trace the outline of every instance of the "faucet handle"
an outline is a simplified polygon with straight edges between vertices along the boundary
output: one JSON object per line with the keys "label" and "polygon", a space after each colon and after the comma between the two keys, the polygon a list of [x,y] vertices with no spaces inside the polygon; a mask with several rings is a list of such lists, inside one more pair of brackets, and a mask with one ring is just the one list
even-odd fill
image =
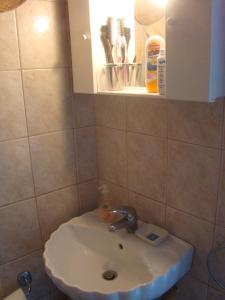
{"label": "faucet handle", "polygon": [[137,215],[136,211],[133,207],[127,206],[122,206],[112,212],[121,215],[122,218],[116,222],[109,225],[109,231],[115,231],[118,229],[123,228],[127,228],[128,233],[134,233],[137,229],[138,224],[137,223]]}
{"label": "faucet handle", "polygon": [[128,206],[122,206],[117,209],[113,211],[116,213],[119,213],[120,214],[124,217],[125,217],[129,220],[137,219],[137,213],[135,208]]}

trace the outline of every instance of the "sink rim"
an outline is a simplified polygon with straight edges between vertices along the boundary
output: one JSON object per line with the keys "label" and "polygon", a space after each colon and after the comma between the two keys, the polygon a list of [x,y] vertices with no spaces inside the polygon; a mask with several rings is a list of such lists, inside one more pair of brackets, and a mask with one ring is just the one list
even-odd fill
{"label": "sink rim", "polygon": [[[103,292],[99,290],[96,289],[92,290],[88,289],[84,290],[83,289],[78,286],[80,285],[71,284],[64,280],[61,276],[57,275],[56,274],[50,266],[50,260],[48,256],[47,257],[48,251],[47,247],[50,244],[54,241],[55,237],[62,229],[64,227],[69,226],[67,225],[72,223],[69,221],[65,223],[61,225],[60,225],[58,229],[52,233],[48,241],[45,243],[44,248],[43,256],[46,270],[48,274],[56,280],[59,281],[69,288],[75,288],[82,292],[93,293],[108,295],[111,295],[115,293],[127,293],[132,292],[137,289],[140,288],[147,286],[151,283],[151,280],[143,283],[138,284],[133,287],[129,289],[119,290],[108,292]],[[72,225],[81,227],[85,228],[90,228],[90,225],[85,224],[73,223],[72,224]],[[168,272],[163,272],[164,273],[157,276],[156,280],[161,277]],[[103,229],[96,226],[95,229],[98,231],[104,231]],[[153,274],[152,279],[154,279],[154,275]],[[117,234],[115,232],[111,234]],[[169,267],[167,270],[168,271]]]}
{"label": "sink rim", "polygon": [[[179,263],[179,261],[171,266],[168,265],[166,268],[156,275],[152,272],[152,279],[146,282],[140,283],[135,285],[129,289],[122,289],[124,290],[119,289],[110,291],[101,291],[98,289],[83,289],[77,284],[72,284],[60,276],[52,265],[50,261],[48,253],[49,253],[49,247],[55,239],[56,237],[62,229],[70,224],[77,226],[89,228],[94,228],[101,231],[105,231],[102,226],[98,226],[95,224],[90,224],[82,223],[83,216],[93,214],[93,212],[89,212],[77,217],[76,217],[63,224],[59,226],[57,230],[53,232],[47,242],[45,243],[44,248],[43,256],[45,267],[47,273],[53,281],[53,282],[57,282],[60,286],[64,286],[68,289],[76,289],[79,294],[84,293],[93,293],[99,295],[105,295],[122,294],[131,293],[137,290],[140,290],[153,284],[154,283],[155,285],[158,280],[162,280],[161,278],[166,276],[171,270],[176,268]],[[191,255],[192,258],[194,249],[192,245],[171,235],[170,234],[169,238],[174,238],[184,243],[188,248],[189,246],[190,253],[185,253],[181,256],[180,261],[184,259],[187,255]],[[138,241],[147,245],[146,243],[137,237]],[[114,233],[115,234],[120,237],[120,232]],[[100,225],[104,225],[104,223]]]}

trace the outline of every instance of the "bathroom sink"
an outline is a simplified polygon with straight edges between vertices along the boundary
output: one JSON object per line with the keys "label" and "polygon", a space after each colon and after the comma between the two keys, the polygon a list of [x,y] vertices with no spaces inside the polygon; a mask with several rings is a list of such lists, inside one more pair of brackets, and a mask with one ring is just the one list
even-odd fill
{"label": "bathroom sink", "polygon": [[60,226],[51,236],[45,245],[44,258],[46,270],[49,276],[58,288],[62,290],[66,295],[75,300],[149,300],[158,298],[168,290],[190,269],[193,252],[193,247],[187,243],[171,235],[163,242],[159,245],[155,247],[140,239],[134,234],[130,234],[124,229],[114,232],[109,232],[106,224],[99,221],[96,212],[91,212],[75,218]]}

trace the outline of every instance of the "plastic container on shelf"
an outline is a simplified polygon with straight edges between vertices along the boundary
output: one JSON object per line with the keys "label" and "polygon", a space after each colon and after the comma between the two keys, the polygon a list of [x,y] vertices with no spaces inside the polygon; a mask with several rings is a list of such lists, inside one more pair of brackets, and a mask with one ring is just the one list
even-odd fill
{"label": "plastic container on shelf", "polygon": [[157,59],[159,55],[160,51],[160,49],[165,49],[165,41],[161,36],[157,35],[153,35],[146,41],[145,52],[146,75],[145,81],[146,85],[146,88],[149,93],[158,93],[158,80],[157,63]]}
{"label": "plastic container on shelf", "polygon": [[165,49],[161,49],[159,55],[157,59],[157,63],[158,81],[158,91],[159,95],[166,95],[166,54]]}

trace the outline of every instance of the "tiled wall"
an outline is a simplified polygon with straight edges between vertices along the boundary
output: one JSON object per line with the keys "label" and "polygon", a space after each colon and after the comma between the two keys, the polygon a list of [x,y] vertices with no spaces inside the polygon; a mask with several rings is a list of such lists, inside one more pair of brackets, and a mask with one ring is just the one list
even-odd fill
{"label": "tiled wall", "polygon": [[93,99],[79,95],[73,96],[71,86],[71,67],[68,40],[68,29],[67,4],[65,0],[56,1],[36,0],[29,0],[16,10],[0,14],[0,300],[17,288],[16,277],[18,273],[24,270],[31,270],[33,277],[33,288],[31,300],[42,299],[58,300],[63,296],[55,290],[45,274],[42,259],[43,246],[52,231],[56,229],[58,225],[88,209],[92,209],[95,205],[97,181],[96,159],[95,123],[94,104]]}
{"label": "tiled wall", "polygon": [[[196,250],[192,271],[178,285],[177,295],[170,299],[183,300],[225,300],[225,294],[209,279],[206,266],[206,256],[211,248],[225,240],[225,191],[224,187],[225,131],[223,124],[224,116],[224,100],[209,104],[171,101],[133,97],[97,96],[96,101],[97,149],[99,174],[100,180],[108,183],[111,193],[111,200],[113,205],[128,204],[136,208],[141,219],[167,228],[170,232],[194,245]],[[225,252],[223,257],[221,257],[216,269],[225,280],[224,270]]]}
{"label": "tiled wall", "polygon": [[[99,179],[109,184],[113,205],[128,204],[135,206],[141,219],[166,227],[169,231],[193,244],[196,250],[193,268],[189,275],[179,283],[177,295],[172,299],[181,300],[225,300],[223,292],[208,277],[206,267],[206,256],[211,247],[223,242],[225,238],[225,197],[224,180],[225,160],[224,102],[220,101],[214,104],[189,103],[132,97],[124,97],[75,95],[75,100],[71,90],[71,67],[68,43],[68,21],[66,9],[66,0],[29,0],[15,11],[0,14],[0,300],[17,287],[16,274],[26,268],[33,273],[34,287],[31,300],[59,300],[62,295],[56,291],[45,275],[42,259],[43,246],[50,233],[60,224],[72,217],[95,207],[97,181],[94,98],[96,102],[96,111]],[[49,27],[44,34],[33,27],[40,16],[45,16],[50,20]]]}

